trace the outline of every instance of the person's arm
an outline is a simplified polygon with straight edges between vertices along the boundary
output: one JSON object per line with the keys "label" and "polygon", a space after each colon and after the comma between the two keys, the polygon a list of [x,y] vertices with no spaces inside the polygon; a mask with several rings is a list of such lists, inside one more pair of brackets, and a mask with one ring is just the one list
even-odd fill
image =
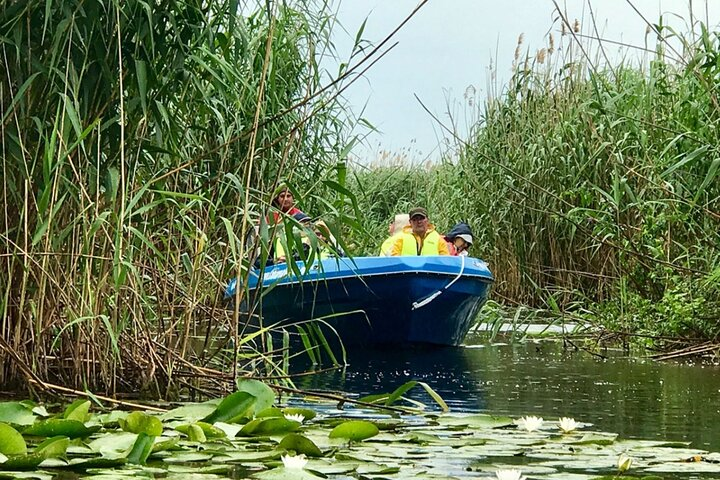
{"label": "person's arm", "polygon": [[438,247],[438,254],[441,255],[450,255],[450,251],[449,251],[447,242],[441,236],[440,241]]}
{"label": "person's arm", "polygon": [[282,263],[286,261],[286,256],[284,248],[280,239],[281,238],[277,238],[275,243],[274,262],[277,263]]}
{"label": "person's arm", "polygon": [[401,256],[402,254],[403,247],[404,237],[403,235],[398,235],[391,247],[390,250],[389,256]]}

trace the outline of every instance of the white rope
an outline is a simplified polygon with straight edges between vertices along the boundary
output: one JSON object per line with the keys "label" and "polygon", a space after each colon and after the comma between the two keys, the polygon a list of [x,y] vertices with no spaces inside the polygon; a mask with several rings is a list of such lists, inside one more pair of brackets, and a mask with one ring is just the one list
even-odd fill
{"label": "white rope", "polygon": [[465,264],[465,260],[466,256],[461,256],[461,268],[458,274],[450,283],[440,290],[437,291],[432,294],[424,299],[416,302],[413,302],[412,307],[412,311],[423,307],[432,302],[436,298],[449,288],[463,275]]}

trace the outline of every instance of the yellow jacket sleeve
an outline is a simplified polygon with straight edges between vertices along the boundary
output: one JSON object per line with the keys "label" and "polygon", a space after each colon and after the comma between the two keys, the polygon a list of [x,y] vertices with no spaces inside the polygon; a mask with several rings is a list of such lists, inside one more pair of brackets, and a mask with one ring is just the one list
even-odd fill
{"label": "yellow jacket sleeve", "polygon": [[402,255],[403,243],[403,235],[397,235],[390,249],[389,257],[390,256],[400,256]]}
{"label": "yellow jacket sleeve", "polygon": [[441,255],[450,255],[449,249],[447,243],[443,237],[441,235],[440,240],[438,246],[438,254]]}

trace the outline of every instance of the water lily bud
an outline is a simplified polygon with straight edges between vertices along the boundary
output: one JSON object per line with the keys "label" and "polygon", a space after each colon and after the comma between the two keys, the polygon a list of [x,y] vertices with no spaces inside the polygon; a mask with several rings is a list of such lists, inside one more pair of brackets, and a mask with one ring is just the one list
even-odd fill
{"label": "water lily bud", "polygon": [[632,463],[632,458],[627,456],[623,454],[621,454],[618,459],[617,464],[619,472],[623,472],[627,471],[630,467]]}

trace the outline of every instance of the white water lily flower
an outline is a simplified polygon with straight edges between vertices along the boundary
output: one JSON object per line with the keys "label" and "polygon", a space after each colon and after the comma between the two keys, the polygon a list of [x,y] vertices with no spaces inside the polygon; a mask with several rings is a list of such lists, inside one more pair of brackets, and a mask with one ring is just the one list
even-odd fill
{"label": "white water lily flower", "polygon": [[559,418],[559,426],[560,430],[564,433],[569,433],[577,429],[578,425],[576,421],[572,418],[564,417]]}
{"label": "white water lily flower", "polygon": [[619,472],[623,472],[628,471],[632,463],[633,459],[624,454],[621,454],[618,459],[617,464]]}
{"label": "white water lily flower", "polygon": [[285,414],[284,416],[286,420],[295,421],[301,423],[304,421],[305,417],[301,414]]}
{"label": "white water lily flower", "polygon": [[285,455],[281,456],[281,459],[285,468],[290,469],[303,469],[308,462],[308,461],[304,454],[296,456]]}
{"label": "white water lily flower", "polygon": [[520,470],[512,469],[504,469],[495,471],[497,480],[524,480],[527,478],[524,476],[522,476],[522,472]]}
{"label": "white water lily flower", "polygon": [[515,423],[522,428],[529,432],[537,430],[542,426],[543,422],[543,418],[535,416],[526,416],[521,418],[517,421]]}

